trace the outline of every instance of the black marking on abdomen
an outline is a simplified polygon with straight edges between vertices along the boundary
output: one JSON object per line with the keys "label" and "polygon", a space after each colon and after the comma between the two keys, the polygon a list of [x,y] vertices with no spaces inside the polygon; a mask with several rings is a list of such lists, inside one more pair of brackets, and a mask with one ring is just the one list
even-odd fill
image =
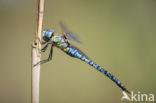
{"label": "black marking on abdomen", "polygon": [[93,67],[99,71],[103,74],[105,75],[118,85],[121,89],[129,93],[129,92],[125,87],[116,77],[111,74],[106,70],[104,69],[100,66],[95,63],[91,60],[82,52],[77,48],[75,47],[73,47],[69,49],[67,53],[68,54],[73,57],[79,58],[80,59]]}

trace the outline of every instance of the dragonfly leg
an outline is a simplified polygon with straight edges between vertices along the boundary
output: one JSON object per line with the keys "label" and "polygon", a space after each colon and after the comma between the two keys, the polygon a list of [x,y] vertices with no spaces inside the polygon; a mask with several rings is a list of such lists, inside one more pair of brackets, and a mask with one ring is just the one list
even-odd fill
{"label": "dragonfly leg", "polygon": [[[50,52],[48,57],[48,59],[45,59],[45,60],[40,61],[40,62],[36,63],[34,66],[35,67],[36,65],[45,63],[49,61],[52,60],[52,54],[53,54],[53,44],[51,46]],[[46,48],[48,47],[48,46]],[[48,45],[48,44],[47,44]]]}
{"label": "dragonfly leg", "polygon": [[33,46],[33,48],[35,48],[39,50],[40,51],[41,51],[37,46]]}
{"label": "dragonfly leg", "polygon": [[48,42],[40,42],[42,46],[43,45],[47,43]]}
{"label": "dragonfly leg", "polygon": [[41,50],[41,52],[45,52],[46,51],[48,46],[50,46],[48,45],[53,43],[51,42],[47,43]]}
{"label": "dragonfly leg", "polygon": [[47,43],[41,50],[35,46],[32,48],[36,48],[41,52],[45,52],[47,49],[50,43],[51,44],[54,42],[47,42],[49,43],[45,42]]}
{"label": "dragonfly leg", "polygon": [[51,60],[52,60],[53,49],[53,45],[51,45],[50,53],[49,54],[48,59],[47,59],[40,61],[40,64],[46,63],[47,62]]}
{"label": "dragonfly leg", "polygon": [[47,43],[47,42],[44,41],[44,42],[40,40],[40,38],[38,36],[37,38],[39,41],[41,45],[43,45]]}

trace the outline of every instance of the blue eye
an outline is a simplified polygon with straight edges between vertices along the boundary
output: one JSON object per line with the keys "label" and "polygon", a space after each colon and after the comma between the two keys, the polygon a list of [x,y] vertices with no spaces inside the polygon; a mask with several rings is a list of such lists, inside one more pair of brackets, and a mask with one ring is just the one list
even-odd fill
{"label": "blue eye", "polygon": [[54,34],[54,30],[47,30],[43,31],[43,38],[45,41],[49,41],[53,35]]}
{"label": "blue eye", "polygon": [[54,30],[45,30],[47,31],[43,31],[43,37],[50,38],[53,36]]}

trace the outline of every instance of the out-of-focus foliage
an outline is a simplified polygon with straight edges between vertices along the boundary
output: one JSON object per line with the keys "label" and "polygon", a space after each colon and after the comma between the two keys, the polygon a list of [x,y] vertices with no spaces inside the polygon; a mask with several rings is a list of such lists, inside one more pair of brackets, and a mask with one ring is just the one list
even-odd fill
{"label": "out-of-focus foliage", "polygon": [[[80,44],[73,43],[77,46],[89,56],[93,60],[98,64],[105,68],[113,74],[131,91],[145,93],[156,93],[156,80],[155,76],[156,70],[156,18],[156,0],[80,0],[46,0],[44,23],[44,29],[53,29],[57,32],[61,32],[59,25],[59,21],[63,21],[71,31],[77,34],[84,43]],[[36,12],[36,1],[30,0],[0,0],[0,45],[1,49],[0,56],[0,103],[30,103],[31,99],[31,44],[34,39]],[[54,48],[53,59],[52,61],[46,64],[42,65],[41,70],[40,95],[40,103],[116,103],[121,103],[122,91],[112,81],[85,63],[77,59],[72,58],[56,48]],[[48,54],[46,54],[41,57],[46,58]]]}

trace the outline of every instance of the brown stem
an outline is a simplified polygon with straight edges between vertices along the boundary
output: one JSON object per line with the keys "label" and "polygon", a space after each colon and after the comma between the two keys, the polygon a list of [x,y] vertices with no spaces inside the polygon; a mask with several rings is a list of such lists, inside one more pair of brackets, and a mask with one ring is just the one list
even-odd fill
{"label": "brown stem", "polygon": [[38,0],[37,10],[37,14],[36,27],[35,41],[36,42],[32,44],[32,56],[31,54],[32,58],[32,103],[39,103],[39,90],[40,74],[40,64],[39,64],[35,66],[34,65],[40,61],[41,55],[40,51],[38,50],[41,50],[41,45],[39,41],[40,40],[41,42],[41,36],[43,23],[44,7],[44,0]]}

